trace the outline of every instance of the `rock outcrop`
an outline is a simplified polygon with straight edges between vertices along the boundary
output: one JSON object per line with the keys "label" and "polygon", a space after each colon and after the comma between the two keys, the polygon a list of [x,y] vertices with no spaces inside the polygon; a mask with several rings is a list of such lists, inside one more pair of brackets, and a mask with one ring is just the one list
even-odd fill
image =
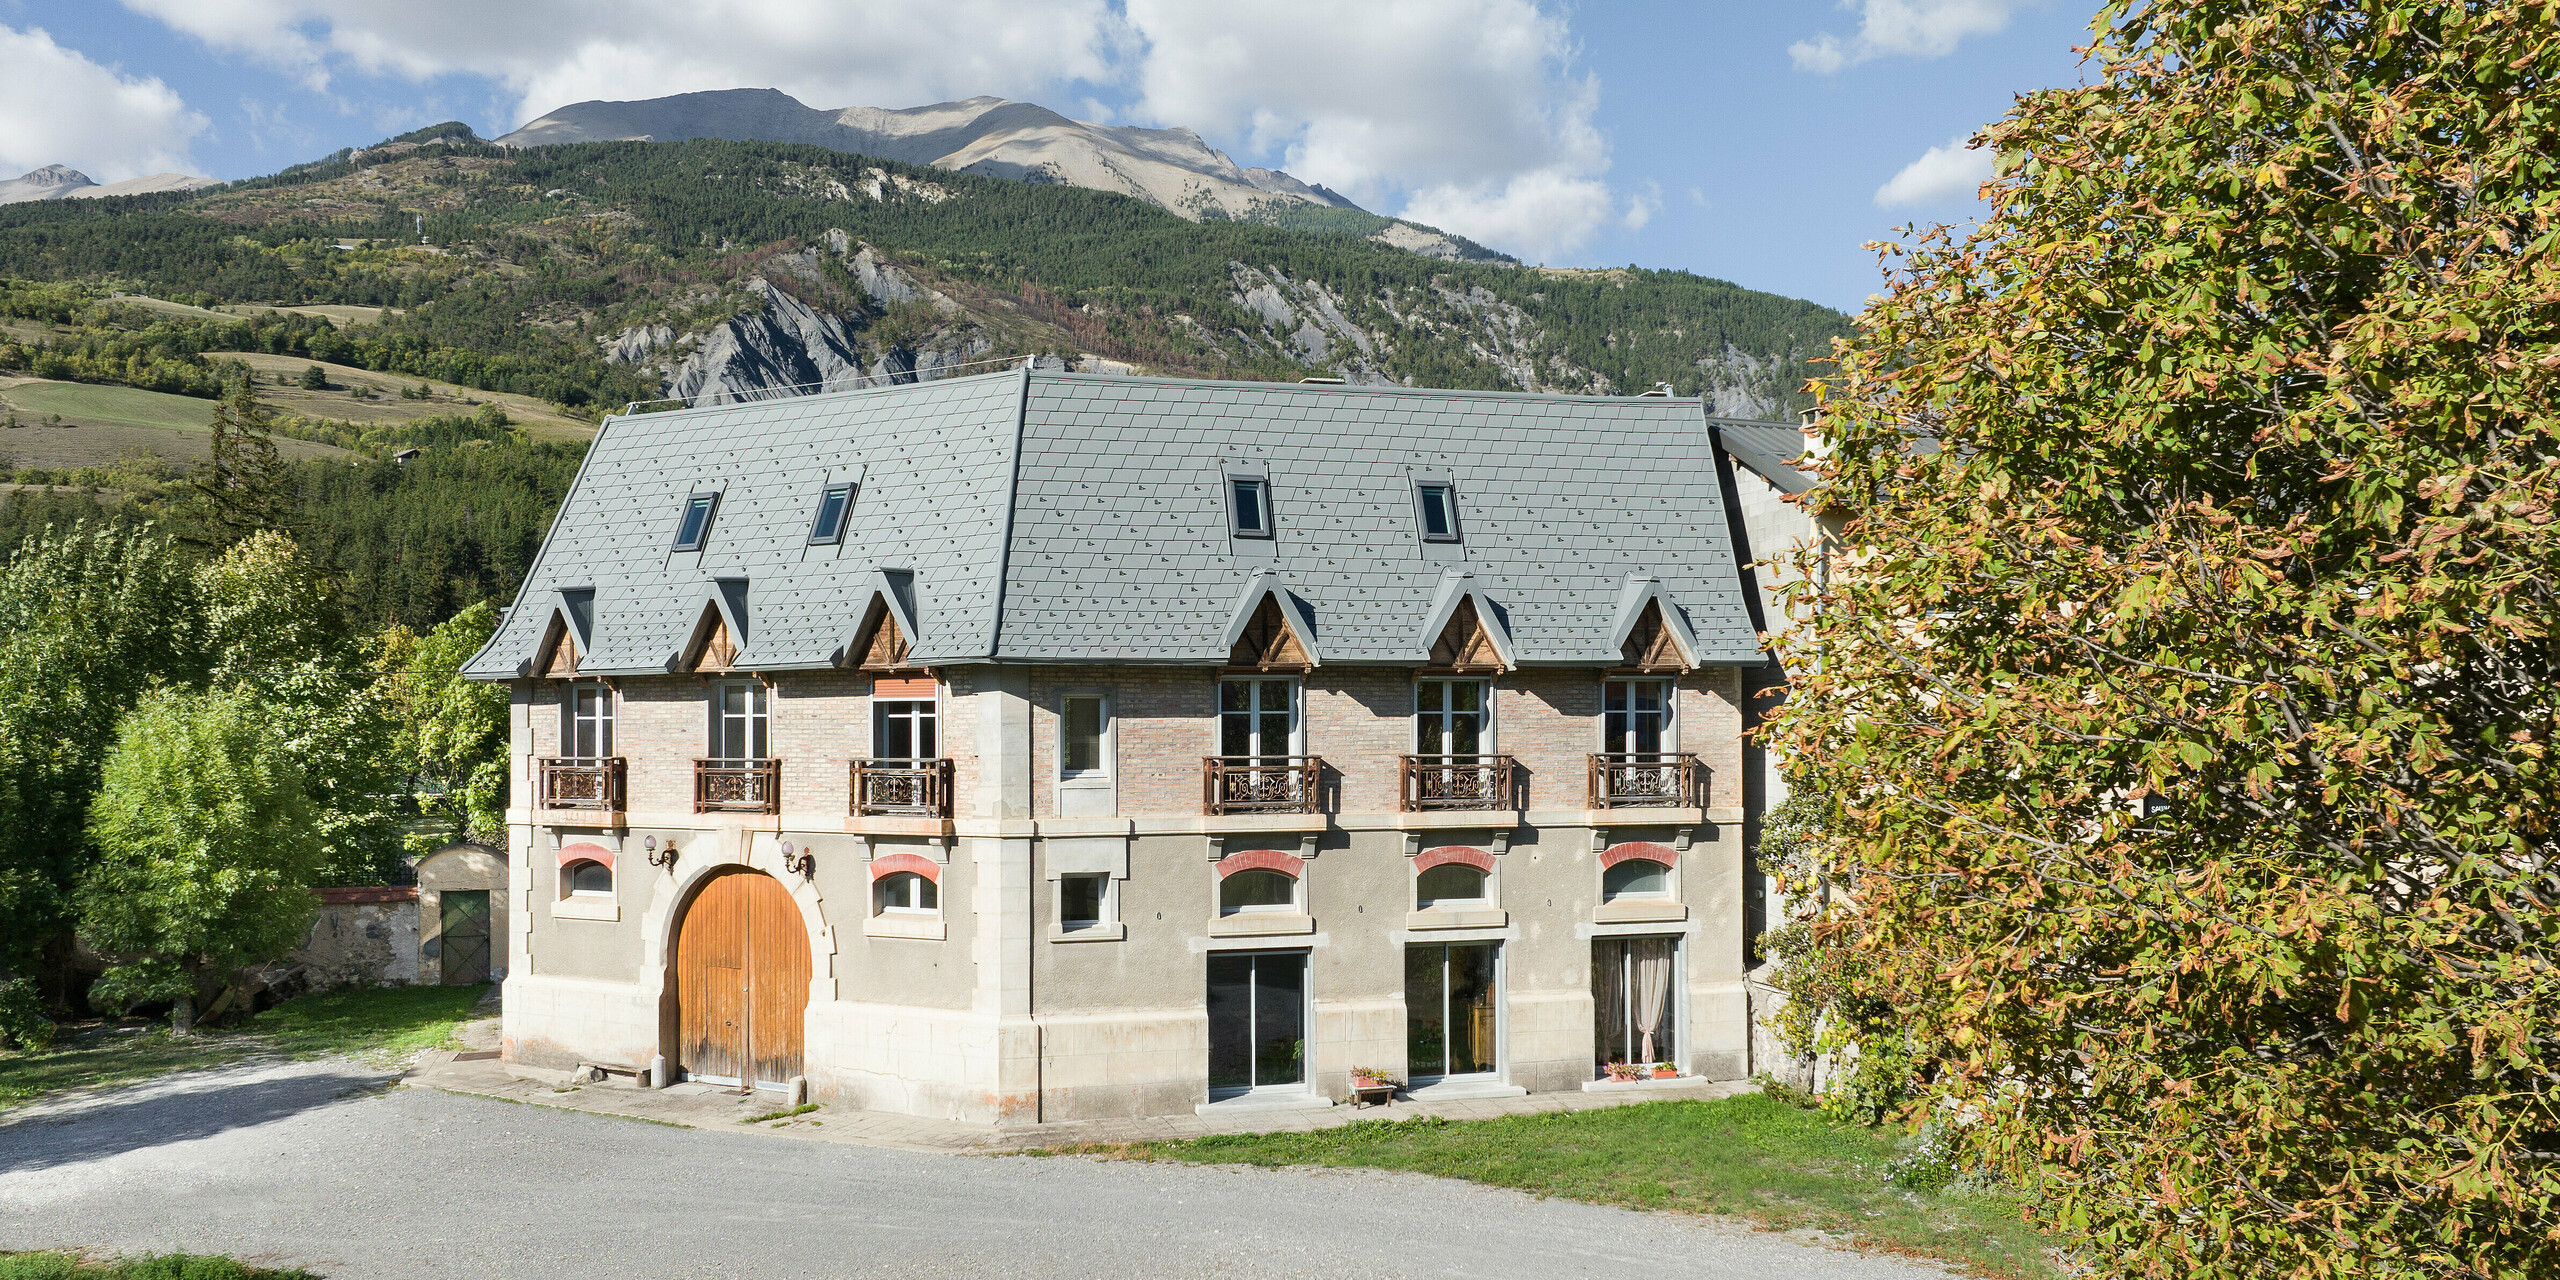
{"label": "rock outcrop", "polygon": [[83,173],[57,163],[33,170],[15,179],[0,181],[0,204],[76,198],[82,199],[193,190],[218,184],[213,179],[173,173],[157,174],[101,185]]}

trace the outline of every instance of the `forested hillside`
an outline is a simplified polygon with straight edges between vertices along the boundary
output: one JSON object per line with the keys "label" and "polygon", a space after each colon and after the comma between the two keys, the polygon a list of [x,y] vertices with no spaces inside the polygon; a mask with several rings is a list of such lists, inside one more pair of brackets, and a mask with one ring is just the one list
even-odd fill
{"label": "forested hillside", "polygon": [[[1431,260],[1334,230],[1182,220],[1131,197],[952,174],[797,145],[711,141],[597,144],[512,151],[476,143],[454,125],[202,194],[0,207],[0,276],[117,287],[198,304],[346,304],[397,308],[378,325],[328,338],[344,363],[592,407],[655,395],[709,329],[768,303],[748,282],[760,279],[841,325],[862,359],[905,369],[928,347],[972,354],[1088,353],[1156,372],[1275,379],[1322,373],[1413,384],[1626,393],[1667,381],[1680,393],[1719,395],[1722,408],[1785,416],[1801,403],[1800,383],[1846,319],[1829,309],[1675,271],[1566,272]],[[932,296],[929,313],[896,305],[905,292]],[[881,289],[873,262],[901,283]]]}

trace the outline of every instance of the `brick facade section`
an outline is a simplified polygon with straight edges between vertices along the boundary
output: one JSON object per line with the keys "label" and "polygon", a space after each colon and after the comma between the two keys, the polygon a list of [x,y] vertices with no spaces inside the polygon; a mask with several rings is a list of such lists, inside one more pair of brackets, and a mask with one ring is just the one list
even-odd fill
{"label": "brick facade section", "polygon": [[1476,868],[1489,874],[1496,868],[1493,855],[1482,849],[1465,846],[1443,846],[1422,851],[1414,860],[1413,869],[1417,874],[1441,865],[1456,863]]}
{"label": "brick facade section", "polygon": [[1626,842],[1610,846],[1600,854],[1599,861],[1604,868],[1613,867],[1622,862],[1633,860],[1645,860],[1660,863],[1666,866],[1676,866],[1679,859],[1678,851],[1669,846],[1652,842]]}
{"label": "brick facade section", "polygon": [[1278,871],[1294,879],[1302,877],[1306,863],[1299,857],[1278,850],[1258,849],[1229,854],[1217,863],[1216,872],[1221,879],[1249,870],[1267,870]]}
{"label": "brick facade section", "polygon": [[931,860],[914,854],[892,854],[876,858],[869,865],[869,873],[872,880],[876,881],[888,875],[903,872],[913,872],[939,884],[941,877],[941,867]]}

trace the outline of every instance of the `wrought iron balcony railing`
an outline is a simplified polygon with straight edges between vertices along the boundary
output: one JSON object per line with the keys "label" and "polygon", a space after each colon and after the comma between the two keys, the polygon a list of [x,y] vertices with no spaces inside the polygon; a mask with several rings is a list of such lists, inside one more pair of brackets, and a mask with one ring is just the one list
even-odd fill
{"label": "wrought iron balcony railing", "polygon": [[698,758],[695,762],[694,810],[698,813],[719,812],[777,813],[779,805],[779,758]]}
{"label": "wrought iron balcony railing", "polygon": [[1594,753],[1589,758],[1589,806],[1596,809],[1644,807],[1706,807],[1708,772],[1693,753]]}
{"label": "wrought iron balcony railing", "polygon": [[1515,759],[1504,755],[1399,755],[1399,810],[1407,812],[1450,810],[1502,810],[1518,808]]}
{"label": "wrought iron balcony railing", "polygon": [[1321,813],[1323,759],[1313,756],[1204,757],[1204,814],[1213,815],[1264,813]]}
{"label": "wrought iron balcony railing", "polygon": [[625,761],[617,757],[541,757],[536,760],[537,794],[541,808],[616,811],[625,809]]}
{"label": "wrought iron balcony railing", "polygon": [[911,816],[946,819],[951,818],[953,762],[946,758],[917,759],[855,759],[850,764],[851,813],[855,816]]}

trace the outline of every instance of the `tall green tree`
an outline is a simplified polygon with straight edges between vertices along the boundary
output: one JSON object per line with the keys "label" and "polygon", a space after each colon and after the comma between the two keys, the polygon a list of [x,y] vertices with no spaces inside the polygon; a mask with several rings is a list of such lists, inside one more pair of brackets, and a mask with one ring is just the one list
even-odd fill
{"label": "tall green tree", "polygon": [[389,693],[402,733],[402,756],[413,763],[423,808],[453,837],[503,840],[508,785],[509,699],[505,688],[460,677],[460,669],[494,634],[500,613],[495,603],[484,601],[462,611],[421,638],[396,627],[386,632],[382,646],[384,668],[399,673],[389,678]]}
{"label": "tall green tree", "polygon": [[199,572],[215,688],[253,697],[299,762],[329,876],[341,884],[379,883],[399,854],[399,827],[407,801],[391,703],[370,648],[359,642],[327,584],[305,564],[292,540],[270,529],[247,536]]}
{"label": "tall green tree", "polygon": [[208,459],[187,477],[182,504],[203,539],[218,548],[229,546],[257,532],[284,528],[292,512],[292,467],[273,444],[274,417],[258,397],[253,380],[244,373],[228,384],[211,422],[211,444]]}
{"label": "tall green tree", "polygon": [[2560,774],[2560,509],[2560,5],[2499,0],[2161,0],[2103,10],[2085,85],[2028,95],[1986,136],[1999,164],[1978,229],[1919,235],[1844,347],[1824,418],[1835,470],[1818,497],[1847,518],[1832,588],[1807,587],[1779,734],[1805,785],[1839,801],[1824,852],[1857,886],[1817,927],[1862,958],[1829,974],[1895,1008],[1931,1112],[1968,1118],[1971,1149],[2041,1183],[2047,1220],[2080,1236],[2101,1276],[2560,1276]]}
{"label": "tall green tree", "polygon": [[156,681],[202,682],[209,662],[192,557],[158,528],[85,525],[47,529],[24,543],[0,571],[0,969],[25,969],[69,924],[72,890],[93,852],[82,830],[116,720]]}
{"label": "tall green tree", "polygon": [[81,936],[112,963],[92,997],[114,1005],[167,997],[174,1002],[173,1029],[190,1032],[196,996],[231,979],[242,967],[282,956],[301,942],[317,909],[310,891],[328,860],[294,751],[271,725],[270,707],[246,689],[201,694],[162,689],[143,698],[121,721],[88,817],[88,834],[103,854],[84,876],[78,894]]}

